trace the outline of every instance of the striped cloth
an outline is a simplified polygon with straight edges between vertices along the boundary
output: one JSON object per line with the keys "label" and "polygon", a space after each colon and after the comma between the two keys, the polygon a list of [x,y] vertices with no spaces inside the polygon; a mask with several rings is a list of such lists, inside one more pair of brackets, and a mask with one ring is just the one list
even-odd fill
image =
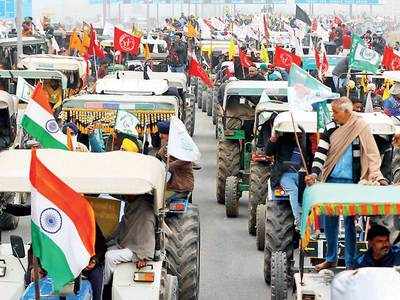
{"label": "striped cloth", "polygon": [[[330,146],[330,140],[332,133],[339,127],[335,122],[331,122],[326,125],[324,132],[320,135],[320,139],[318,145],[317,151],[315,153],[313,162],[311,172],[319,177],[322,173],[323,167],[327,158]],[[353,166],[353,182],[358,182],[360,177],[361,168],[360,151],[360,141],[358,137],[352,142]]]}

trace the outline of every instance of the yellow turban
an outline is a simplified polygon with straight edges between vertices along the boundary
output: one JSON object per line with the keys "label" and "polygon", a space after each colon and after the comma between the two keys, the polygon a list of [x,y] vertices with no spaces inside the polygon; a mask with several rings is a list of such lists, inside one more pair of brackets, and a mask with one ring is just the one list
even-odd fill
{"label": "yellow turban", "polygon": [[139,148],[137,144],[131,140],[127,138],[126,137],[123,141],[120,149],[125,151],[130,152],[139,153]]}

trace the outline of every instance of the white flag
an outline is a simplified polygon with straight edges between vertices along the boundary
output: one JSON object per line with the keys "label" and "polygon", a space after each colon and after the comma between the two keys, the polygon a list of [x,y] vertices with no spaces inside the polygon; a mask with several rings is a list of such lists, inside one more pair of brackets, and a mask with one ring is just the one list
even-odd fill
{"label": "white flag", "polygon": [[185,126],[181,120],[177,117],[172,117],[170,120],[170,125],[168,145],[168,154],[178,159],[185,161],[195,161],[200,159],[201,155],[199,150],[197,146],[192,139],[188,133]]}
{"label": "white flag", "polygon": [[115,130],[119,131],[119,132],[133,136],[138,136],[138,131],[137,133],[136,127],[139,123],[139,121],[136,116],[124,110],[118,110],[117,115],[115,127]]}
{"label": "white flag", "polygon": [[29,84],[25,79],[19,76],[18,79],[17,84],[16,95],[18,99],[28,103],[30,99],[34,89],[34,87]]}

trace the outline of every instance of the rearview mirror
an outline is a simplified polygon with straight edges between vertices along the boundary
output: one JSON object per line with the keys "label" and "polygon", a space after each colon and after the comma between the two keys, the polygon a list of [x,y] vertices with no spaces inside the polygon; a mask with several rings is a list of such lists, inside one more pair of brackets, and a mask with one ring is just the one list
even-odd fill
{"label": "rearview mirror", "polygon": [[23,240],[20,236],[12,235],[10,237],[10,241],[12,249],[13,255],[18,258],[24,258],[25,256],[25,250]]}

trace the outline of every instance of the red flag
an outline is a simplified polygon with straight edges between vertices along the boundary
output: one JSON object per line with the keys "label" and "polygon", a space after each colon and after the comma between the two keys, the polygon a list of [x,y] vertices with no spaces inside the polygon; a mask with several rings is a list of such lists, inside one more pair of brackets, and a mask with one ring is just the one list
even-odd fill
{"label": "red flag", "polygon": [[275,66],[284,68],[287,70],[289,70],[292,64],[293,63],[299,66],[301,65],[301,57],[298,56],[288,51],[287,51],[280,47],[276,47],[275,51],[274,60],[274,64]]}
{"label": "red flag", "polygon": [[[327,57],[325,49],[323,49],[319,52],[316,47],[314,50],[315,51],[314,55],[315,55],[316,66],[318,71],[318,77],[322,80],[327,74],[329,66]],[[321,47],[324,47],[322,44]]]}
{"label": "red flag", "polygon": [[249,68],[250,66],[254,66],[254,64],[246,54],[239,48],[239,55],[240,63],[243,68]]}
{"label": "red flag", "polygon": [[212,81],[206,72],[201,66],[196,59],[195,59],[191,57],[189,61],[188,74],[190,76],[197,77],[201,79],[207,86],[211,87],[213,86],[213,82]]}
{"label": "red flag", "polygon": [[400,70],[400,56],[394,52],[393,48],[386,46],[385,47],[382,60],[382,66],[387,70]]}
{"label": "red flag", "polygon": [[90,38],[90,42],[88,50],[86,54],[89,57],[94,55],[102,59],[106,56],[104,51],[101,47],[100,44],[97,39],[96,33],[92,25],[91,24]]}
{"label": "red flag", "polygon": [[141,37],[132,35],[116,27],[114,29],[114,49],[121,52],[125,52],[130,53],[134,55],[136,55],[138,52],[141,40]]}
{"label": "red flag", "polygon": [[347,34],[344,34],[343,37],[343,49],[350,49],[351,47],[352,39],[351,35]]}
{"label": "red flag", "polygon": [[264,32],[264,36],[266,40],[267,41],[268,41],[270,36],[268,28],[268,22],[267,15],[265,14],[263,14],[263,18]]}

